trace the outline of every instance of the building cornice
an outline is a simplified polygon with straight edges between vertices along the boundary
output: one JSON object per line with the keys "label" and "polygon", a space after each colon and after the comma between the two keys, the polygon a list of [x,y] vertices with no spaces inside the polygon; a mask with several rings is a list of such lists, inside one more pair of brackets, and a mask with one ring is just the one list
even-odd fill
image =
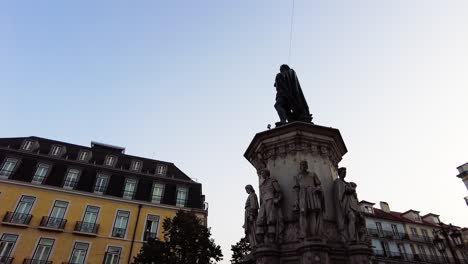
{"label": "building cornice", "polygon": [[135,205],[140,205],[152,208],[157,208],[175,210],[182,210],[197,213],[205,214],[209,213],[206,210],[194,208],[182,207],[178,207],[169,205],[161,204],[156,204],[148,202],[142,201],[128,200],[115,197],[97,194],[81,191],[75,190],[71,190],[50,186],[41,185],[37,185],[25,182],[16,181],[9,179],[8,180],[0,179],[0,183],[4,183],[6,184],[26,187],[36,189],[58,192],[59,193],[64,193],[89,197],[106,200]]}

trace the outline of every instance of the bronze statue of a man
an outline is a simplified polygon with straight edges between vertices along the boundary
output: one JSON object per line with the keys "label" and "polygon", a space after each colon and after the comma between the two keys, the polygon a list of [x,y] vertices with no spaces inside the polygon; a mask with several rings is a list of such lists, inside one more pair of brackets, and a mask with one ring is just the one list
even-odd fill
{"label": "bronze statue of a man", "polygon": [[349,183],[344,180],[346,176],[346,168],[339,168],[338,171],[339,178],[334,181],[334,194],[336,210],[336,217],[338,228],[341,238],[342,242],[351,241],[358,241],[357,235],[356,228],[356,219],[360,213],[357,201],[356,187],[356,183]]}
{"label": "bronze statue of a man", "polygon": [[243,227],[245,231],[246,237],[249,241],[251,248],[257,245],[256,238],[256,222],[258,214],[259,206],[257,196],[254,189],[251,185],[245,185],[245,189],[248,195],[245,206],[244,224]]}
{"label": "bronze statue of a man", "polygon": [[276,75],[274,87],[276,87],[276,102],[274,106],[281,120],[275,124],[278,126],[282,125],[287,122],[298,121],[311,122],[312,118],[306,100],[304,96],[295,71],[285,64],[280,66],[280,72]]}
{"label": "bronze statue of a man", "polygon": [[298,175],[294,177],[295,183],[294,188],[296,192],[296,198],[297,198],[295,206],[299,213],[299,238],[314,237],[319,237],[321,233],[323,220],[323,216],[325,209],[325,201],[320,179],[319,178],[316,173],[312,173],[308,171],[308,165],[307,161],[300,161],[300,171]]}
{"label": "bronze statue of a man", "polygon": [[281,239],[283,224],[283,218],[280,203],[282,199],[282,193],[279,185],[276,179],[272,179],[268,170],[265,169],[261,171],[261,176],[263,180],[260,184],[260,208],[257,220],[257,235],[258,243],[266,243],[271,244]]}

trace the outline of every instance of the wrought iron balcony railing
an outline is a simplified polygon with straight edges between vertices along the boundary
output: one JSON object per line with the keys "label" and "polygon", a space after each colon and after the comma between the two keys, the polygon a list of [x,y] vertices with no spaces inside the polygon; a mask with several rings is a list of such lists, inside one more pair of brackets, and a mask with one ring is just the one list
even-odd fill
{"label": "wrought iron balcony railing", "polygon": [[144,241],[148,241],[150,239],[157,239],[157,233],[149,232],[145,232],[144,239]]}
{"label": "wrought iron balcony railing", "polygon": [[77,232],[93,234],[97,234],[99,229],[99,224],[87,222],[77,221],[75,225],[74,231]]}
{"label": "wrought iron balcony railing", "polygon": [[387,230],[383,230],[379,231],[378,229],[367,228],[369,235],[373,236],[374,237],[384,238],[393,239],[397,239],[401,240],[405,239],[409,239],[408,234],[404,233],[401,233]]}
{"label": "wrought iron balcony railing", "polygon": [[1,178],[5,179],[10,177],[13,173],[15,171],[11,170],[0,170],[0,178]]}
{"label": "wrought iron balcony railing", "polygon": [[73,189],[75,189],[77,185],[78,181],[76,179],[74,180],[66,180],[63,185],[64,188]]}
{"label": "wrought iron balcony railing", "polygon": [[125,199],[133,199],[134,195],[135,195],[135,191],[123,191],[122,193],[122,197]]}
{"label": "wrought iron balcony railing", "polygon": [[23,264],[50,264],[54,263],[52,261],[36,259],[24,259]]}
{"label": "wrought iron balcony railing", "polygon": [[54,229],[63,230],[67,221],[66,219],[43,216],[41,220],[40,225],[42,227],[50,228]]}
{"label": "wrought iron balcony railing", "polygon": [[[383,250],[374,250],[374,254],[377,258],[382,259],[402,260],[407,261],[414,262],[431,263],[438,264],[447,263],[447,262],[443,257],[423,254],[409,254],[389,251],[387,252]],[[453,262],[448,262],[451,263]]]}
{"label": "wrought iron balcony railing", "polygon": [[3,218],[2,222],[7,223],[18,224],[23,225],[27,225],[29,224],[32,217],[32,215],[30,214],[19,213],[13,212],[6,212],[5,216]]}
{"label": "wrought iron balcony railing", "polygon": [[2,256],[0,256],[0,264],[11,264],[13,262],[14,258],[10,257]]}
{"label": "wrought iron balcony railing", "polygon": [[112,233],[112,235],[113,237],[124,238],[126,230],[125,228],[120,228],[114,227]]}

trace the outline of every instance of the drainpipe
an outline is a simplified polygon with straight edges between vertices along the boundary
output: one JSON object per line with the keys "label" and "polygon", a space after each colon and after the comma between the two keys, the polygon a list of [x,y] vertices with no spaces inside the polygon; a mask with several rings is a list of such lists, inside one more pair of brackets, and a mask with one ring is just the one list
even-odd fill
{"label": "drainpipe", "polygon": [[133,247],[134,245],[136,233],[137,227],[139,222],[140,214],[142,206],[143,205],[139,204],[138,209],[138,211],[137,216],[133,233],[130,249],[128,260],[127,264],[129,264],[131,263]]}

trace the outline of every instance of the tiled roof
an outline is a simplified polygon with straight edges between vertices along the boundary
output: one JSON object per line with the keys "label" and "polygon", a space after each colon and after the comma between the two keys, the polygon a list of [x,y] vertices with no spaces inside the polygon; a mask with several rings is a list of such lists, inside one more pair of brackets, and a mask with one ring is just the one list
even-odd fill
{"label": "tiled roof", "polygon": [[374,214],[366,213],[364,214],[371,217],[372,217],[389,220],[392,221],[409,223],[422,225],[426,225],[435,227],[439,227],[436,225],[427,221],[422,220],[422,222],[415,221],[407,218],[402,215],[408,212],[408,211],[404,213],[392,211],[388,212],[386,212],[380,209],[376,208],[374,208]]}

